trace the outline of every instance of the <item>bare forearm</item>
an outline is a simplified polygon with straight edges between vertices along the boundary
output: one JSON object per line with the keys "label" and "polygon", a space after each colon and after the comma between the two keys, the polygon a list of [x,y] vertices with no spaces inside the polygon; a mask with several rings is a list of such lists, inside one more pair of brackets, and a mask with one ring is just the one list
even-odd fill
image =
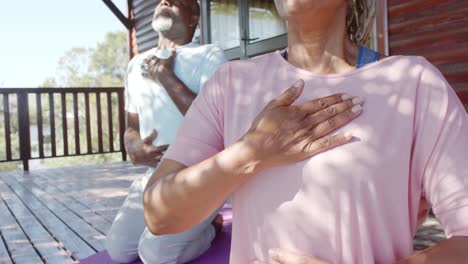
{"label": "bare forearm", "polygon": [[182,232],[194,226],[205,219],[245,182],[259,170],[252,151],[244,142],[238,142],[214,156],[198,164],[162,178],[159,182],[155,183],[157,179],[154,174],[148,185],[149,186],[144,195],[145,221],[151,232],[155,234],[169,234]]}
{"label": "bare forearm", "polygon": [[196,94],[192,91],[180,80],[172,73],[168,73],[163,75],[165,76],[159,80],[163,86],[164,86],[169,95],[176,105],[181,113],[185,115],[193,101],[196,97]]}
{"label": "bare forearm", "polygon": [[416,254],[402,261],[398,262],[398,264],[436,264],[455,263],[459,263],[468,264],[468,237],[453,237],[423,251]]}
{"label": "bare forearm", "polygon": [[131,153],[133,149],[141,140],[141,136],[138,130],[135,129],[131,127],[130,127],[126,129],[124,136],[124,142],[127,152]]}

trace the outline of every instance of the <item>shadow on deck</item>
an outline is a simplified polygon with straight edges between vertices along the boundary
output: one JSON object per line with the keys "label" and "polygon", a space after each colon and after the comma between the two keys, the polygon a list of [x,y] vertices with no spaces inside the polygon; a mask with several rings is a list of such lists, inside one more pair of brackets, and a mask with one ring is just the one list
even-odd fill
{"label": "shadow on deck", "polygon": [[[113,219],[126,196],[128,188],[137,175],[144,173],[146,169],[142,167],[136,167],[127,162],[113,163],[31,171],[30,173],[16,172],[0,173],[0,263],[69,263],[75,260],[82,259],[104,249],[104,241]],[[445,239],[443,232],[436,220],[431,217],[423,224],[415,238],[415,249],[420,250]]]}

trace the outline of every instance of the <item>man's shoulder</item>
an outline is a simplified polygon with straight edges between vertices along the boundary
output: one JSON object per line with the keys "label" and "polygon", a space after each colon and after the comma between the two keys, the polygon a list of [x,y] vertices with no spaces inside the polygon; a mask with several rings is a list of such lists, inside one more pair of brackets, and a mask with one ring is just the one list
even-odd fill
{"label": "man's shoulder", "polygon": [[147,57],[151,54],[154,54],[157,49],[157,47],[156,47],[154,48],[153,48],[138,54],[134,56],[130,62],[130,64],[133,60],[133,62],[137,61],[142,60]]}
{"label": "man's shoulder", "polygon": [[148,57],[151,54],[156,52],[154,51],[158,48],[155,47],[147,51],[140,53],[136,55],[129,61],[128,66],[128,71],[130,72],[136,63],[137,64],[138,64],[142,62],[144,58]]}

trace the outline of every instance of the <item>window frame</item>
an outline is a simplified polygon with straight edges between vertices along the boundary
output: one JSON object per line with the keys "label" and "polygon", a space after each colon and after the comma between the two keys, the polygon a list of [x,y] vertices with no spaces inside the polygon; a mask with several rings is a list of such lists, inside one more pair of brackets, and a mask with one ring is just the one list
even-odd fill
{"label": "window frame", "polygon": [[[224,50],[227,60],[244,59],[276,50],[284,48],[287,46],[287,34],[284,34],[277,36],[252,43],[250,43],[249,36],[249,0],[236,0],[239,7],[239,46]],[[202,43],[205,44],[211,43],[210,2],[210,0],[202,0],[201,3]]]}

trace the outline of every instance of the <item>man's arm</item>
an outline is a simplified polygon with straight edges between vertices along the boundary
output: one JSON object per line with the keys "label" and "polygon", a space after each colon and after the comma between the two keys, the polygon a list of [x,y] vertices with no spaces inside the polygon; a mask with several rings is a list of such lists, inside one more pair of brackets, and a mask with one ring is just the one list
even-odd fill
{"label": "man's arm", "polygon": [[128,112],[127,115],[128,122],[128,126],[125,132],[124,137],[125,147],[129,156],[131,160],[134,164],[139,164],[151,167],[156,167],[160,161],[162,157],[163,153],[169,147],[166,145],[157,147],[151,144],[157,138],[157,133],[155,130],[147,137],[143,139],[141,137],[139,127],[139,117],[137,113],[132,113]]}
{"label": "man's arm", "polygon": [[156,81],[159,81],[168,93],[171,98],[181,113],[185,115],[193,101],[196,97],[196,93],[190,90],[174,73],[173,68],[174,66],[175,50],[172,50],[169,58],[165,59],[157,58],[154,54],[145,59],[143,65],[147,65],[147,69],[143,72],[145,77],[149,78]]}
{"label": "man's arm", "polygon": [[185,115],[193,101],[197,95],[191,90],[175,75],[173,71],[167,71],[158,79],[165,88],[171,98],[174,102],[177,107],[182,114]]}

